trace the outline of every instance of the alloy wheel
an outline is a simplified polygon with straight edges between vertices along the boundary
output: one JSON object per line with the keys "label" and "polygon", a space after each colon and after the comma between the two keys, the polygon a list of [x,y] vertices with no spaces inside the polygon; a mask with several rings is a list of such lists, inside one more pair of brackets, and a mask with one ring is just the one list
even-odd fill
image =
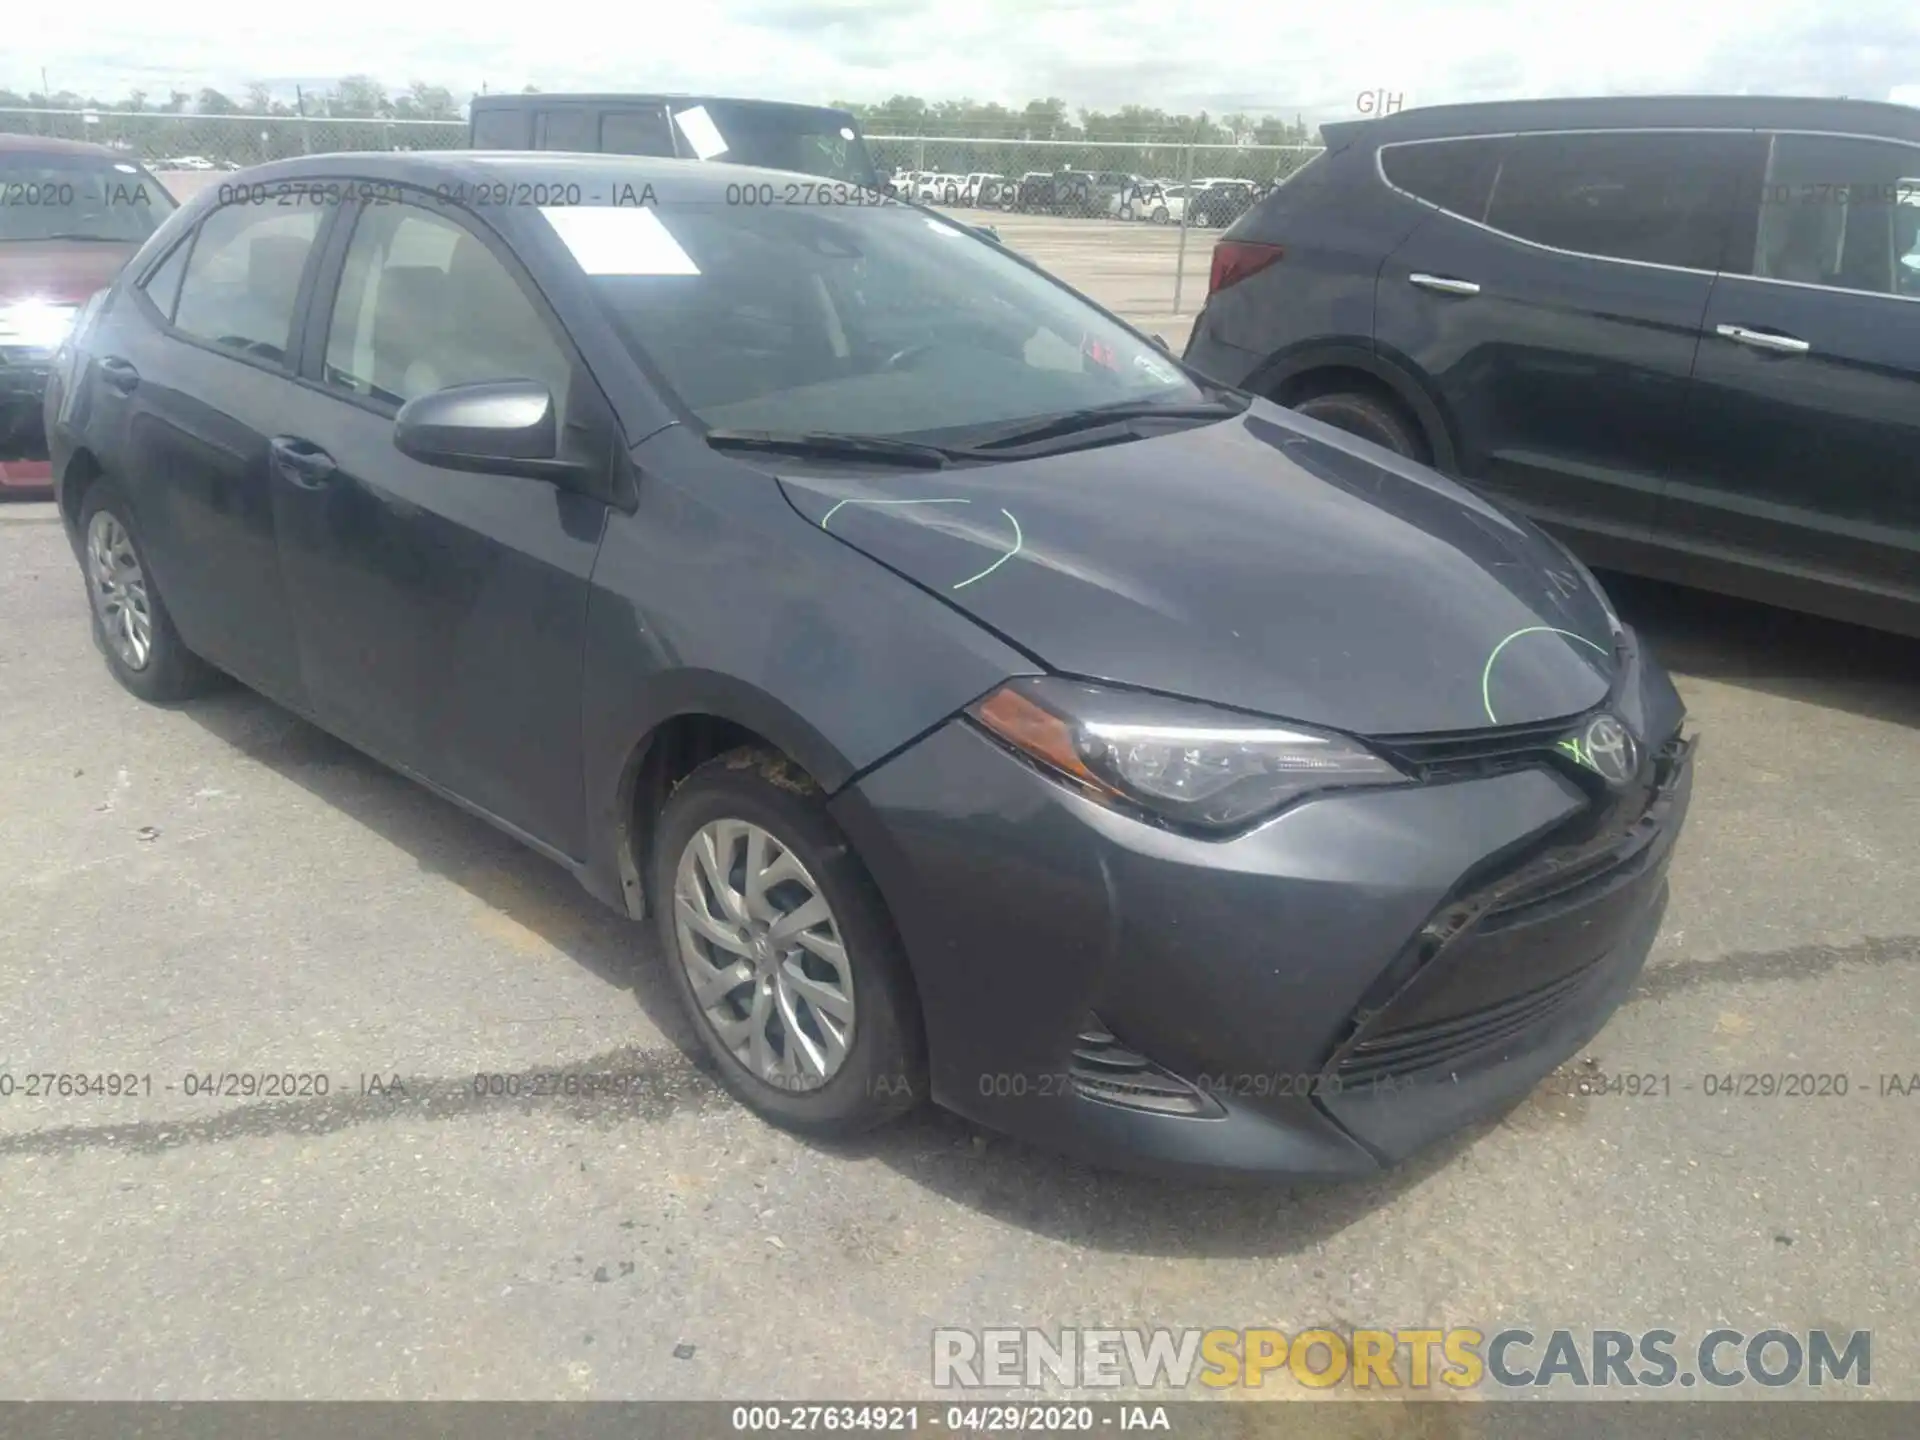
{"label": "alloy wheel", "polygon": [[843,1065],[854,1037],[856,1014],[853,980],[839,927],[823,891],[794,852],[769,831],[750,822],[722,818],[705,825],[689,839],[677,866],[674,900],[677,949],[698,1007],[724,1047],[758,1079],[786,1091],[808,1091],[826,1084]]}
{"label": "alloy wheel", "polygon": [[94,608],[107,639],[122,662],[133,671],[145,670],[152,652],[153,623],[147,581],[126,529],[111,511],[96,511],[89,525],[87,540],[89,590]]}

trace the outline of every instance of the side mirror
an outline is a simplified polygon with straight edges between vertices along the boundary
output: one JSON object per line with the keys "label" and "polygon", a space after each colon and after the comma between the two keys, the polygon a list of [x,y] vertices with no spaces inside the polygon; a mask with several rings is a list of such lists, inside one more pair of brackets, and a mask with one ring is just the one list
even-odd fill
{"label": "side mirror", "polygon": [[573,476],[580,467],[558,458],[558,425],[552,394],[545,385],[529,380],[510,380],[453,386],[418,396],[404,404],[395,418],[394,444],[402,453],[427,464],[449,469],[557,479]]}

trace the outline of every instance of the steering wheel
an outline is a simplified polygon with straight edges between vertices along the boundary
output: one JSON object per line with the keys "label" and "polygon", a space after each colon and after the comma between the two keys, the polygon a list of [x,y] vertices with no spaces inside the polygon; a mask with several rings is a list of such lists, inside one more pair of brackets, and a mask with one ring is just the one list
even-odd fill
{"label": "steering wheel", "polygon": [[931,343],[920,343],[907,346],[895,352],[884,361],[880,368],[884,372],[891,372],[911,368],[914,361],[925,356],[938,347]]}

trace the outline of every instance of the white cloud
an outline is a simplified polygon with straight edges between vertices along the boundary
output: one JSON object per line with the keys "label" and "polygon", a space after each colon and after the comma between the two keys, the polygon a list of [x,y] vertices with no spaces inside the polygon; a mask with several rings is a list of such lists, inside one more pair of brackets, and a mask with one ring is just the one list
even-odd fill
{"label": "white cloud", "polygon": [[465,94],[478,89],[698,89],[796,99],[879,100],[896,93],[1020,103],[1049,94],[1092,109],[1137,102],[1170,110],[1300,112],[1319,120],[1351,112],[1357,91],[1380,88],[1414,93],[1422,103],[1550,94],[1708,90],[1887,96],[1895,85],[1920,84],[1920,22],[1889,0],[1867,0],[1842,14],[1782,0],[1616,0],[1569,9],[1508,0],[1347,0],[1335,7],[1253,7],[1240,0],[984,0],[958,7],[922,0],[708,0],[707,5],[610,7],[601,0],[544,0],[537,8],[479,0],[454,12],[399,8],[384,0],[332,0],[323,8],[266,9],[234,0],[178,0],[161,10],[142,0],[94,0],[82,8],[22,0],[36,9],[34,40],[0,54],[0,85],[37,90],[43,65],[54,87],[114,96],[136,87],[154,94],[209,85],[237,94],[250,82],[323,84],[349,73],[371,73],[395,89],[422,80]]}

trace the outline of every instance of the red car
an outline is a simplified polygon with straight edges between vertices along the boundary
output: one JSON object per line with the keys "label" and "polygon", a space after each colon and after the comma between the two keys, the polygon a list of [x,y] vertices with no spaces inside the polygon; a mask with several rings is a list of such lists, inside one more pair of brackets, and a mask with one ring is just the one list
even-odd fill
{"label": "red car", "polygon": [[124,154],[104,147],[37,136],[0,134],[0,496],[50,492],[51,482],[42,417],[42,399],[50,362],[84,300],[109,284],[125,262],[176,206],[173,199],[148,170]]}

